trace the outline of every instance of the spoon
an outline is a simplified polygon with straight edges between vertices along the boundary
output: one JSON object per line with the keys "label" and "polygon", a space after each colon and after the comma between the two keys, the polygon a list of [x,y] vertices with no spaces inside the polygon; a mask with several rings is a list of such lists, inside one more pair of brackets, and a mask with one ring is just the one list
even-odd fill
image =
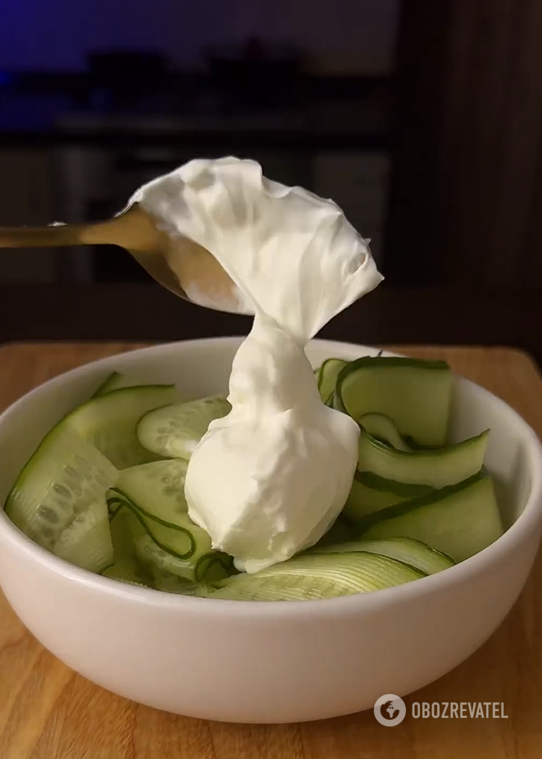
{"label": "spoon", "polygon": [[71,225],[57,224],[41,227],[0,227],[0,248],[45,247],[88,245],[117,245],[126,249],[156,281],[181,298],[215,310],[237,313],[248,313],[241,300],[239,290],[219,263],[209,251],[186,237],[172,235],[160,230],[156,220],[138,203],[132,203],[111,219],[96,223]]}

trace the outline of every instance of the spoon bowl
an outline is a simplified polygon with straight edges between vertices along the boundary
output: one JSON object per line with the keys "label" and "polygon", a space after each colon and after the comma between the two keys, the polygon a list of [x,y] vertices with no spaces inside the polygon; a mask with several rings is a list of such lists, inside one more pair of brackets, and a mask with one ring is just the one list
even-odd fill
{"label": "spoon bowl", "polygon": [[160,228],[160,223],[137,202],[126,207],[111,219],[96,223],[71,225],[58,223],[42,227],[0,227],[0,248],[47,247],[90,245],[117,245],[127,250],[148,273],[160,284],[181,298],[212,309],[236,313],[248,313],[242,303],[239,290],[223,268],[210,252],[193,241],[180,235],[174,236]]}

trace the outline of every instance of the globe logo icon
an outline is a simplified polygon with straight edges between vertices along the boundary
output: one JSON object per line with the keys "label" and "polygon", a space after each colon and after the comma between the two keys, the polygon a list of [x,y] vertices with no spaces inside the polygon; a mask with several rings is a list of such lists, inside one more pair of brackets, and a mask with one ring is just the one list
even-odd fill
{"label": "globe logo icon", "polygon": [[406,715],[406,704],[400,697],[393,694],[385,694],[377,699],[374,706],[374,713],[375,717],[379,723],[385,726],[395,726],[401,723],[404,719]]}

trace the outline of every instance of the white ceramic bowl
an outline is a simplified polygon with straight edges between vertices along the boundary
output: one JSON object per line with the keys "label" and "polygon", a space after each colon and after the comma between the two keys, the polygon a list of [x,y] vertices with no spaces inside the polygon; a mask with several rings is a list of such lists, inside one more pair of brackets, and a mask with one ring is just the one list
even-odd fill
{"label": "white ceramic bowl", "polygon": [[[124,585],[73,567],[32,543],[0,512],[0,584],[17,615],[42,644],[67,665],[101,686],[136,701],[183,715],[233,722],[292,722],[332,717],[370,708],[379,696],[389,693],[403,696],[439,678],[468,657],[494,632],[514,603],[528,576],[539,542],[542,523],[542,449],[534,432],[509,406],[483,389],[457,377],[454,390],[453,438],[461,439],[491,427],[487,464],[499,476],[503,515],[510,527],[501,539],[474,557],[446,571],[396,588],[324,601],[271,603],[233,602],[182,597]],[[50,427],[90,394],[111,369],[125,370],[151,382],[176,381],[181,391],[193,397],[226,391],[232,359],[241,340],[236,338],[193,341],[161,346],[104,359],[64,374],[23,397],[0,417],[0,499],[3,503],[16,475]],[[374,352],[370,348],[314,340],[307,351],[315,366],[330,355],[351,359]]]}

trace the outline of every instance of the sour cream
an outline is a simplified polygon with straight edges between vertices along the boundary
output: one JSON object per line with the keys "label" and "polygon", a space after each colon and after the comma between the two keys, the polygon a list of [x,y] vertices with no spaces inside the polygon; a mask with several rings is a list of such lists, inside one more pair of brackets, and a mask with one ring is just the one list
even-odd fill
{"label": "sour cream", "polygon": [[258,162],[229,157],[217,160],[195,160],[141,188],[134,197],[172,233],[188,237],[208,250],[216,258],[238,288],[237,306],[228,303],[224,310],[237,310],[255,315],[252,330],[235,355],[230,378],[229,395],[232,411],[225,417],[213,422],[190,458],[185,486],[190,518],[210,534],[214,547],[234,556],[236,568],[251,573],[284,560],[317,542],[334,522],[347,500],[357,462],[358,426],[349,416],[325,406],[320,398],[311,366],[305,354],[305,346],[332,318],[383,281],[367,244],[335,203],[297,187],[288,187],[265,178]]}

